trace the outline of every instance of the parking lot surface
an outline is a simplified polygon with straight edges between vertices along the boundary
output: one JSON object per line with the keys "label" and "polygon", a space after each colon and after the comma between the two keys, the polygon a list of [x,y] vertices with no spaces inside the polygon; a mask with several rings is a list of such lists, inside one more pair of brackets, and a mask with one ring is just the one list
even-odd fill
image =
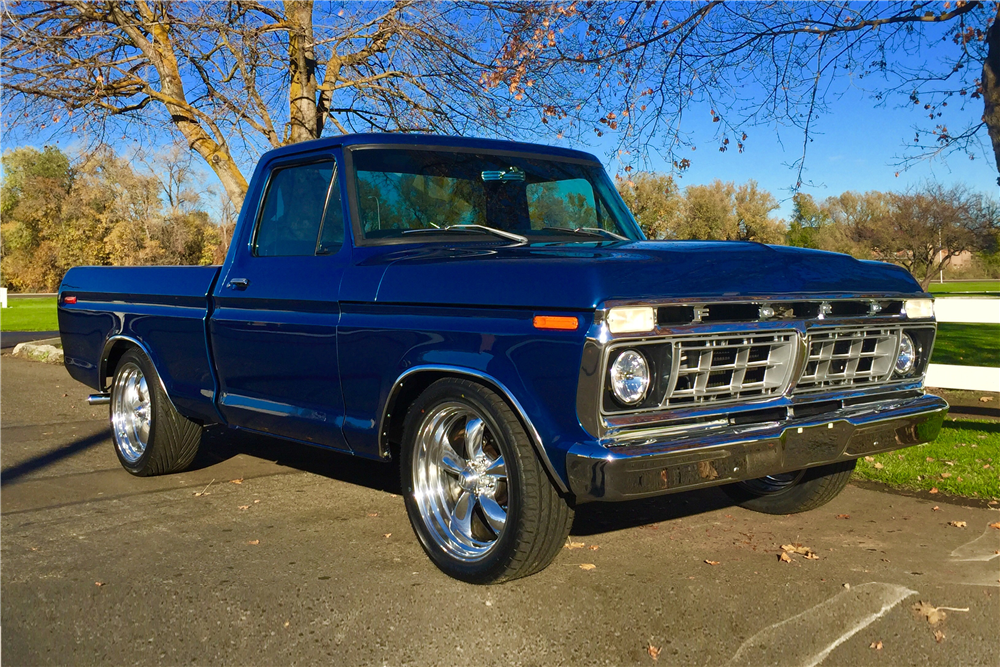
{"label": "parking lot surface", "polygon": [[[500,586],[476,587],[446,578],[426,558],[410,529],[392,466],[362,461],[277,440],[211,431],[192,471],[164,477],[135,479],[120,468],[111,446],[106,409],[86,406],[87,389],[71,380],[63,368],[3,357],[0,403],[2,658],[5,665],[39,664],[476,665],[1000,665],[1000,529],[1000,511],[850,487],[833,502],[813,512],[790,516],[764,516],[733,506],[717,489],[670,496],[642,503],[580,506],[569,544],[550,567],[537,575]],[[784,563],[781,545],[806,546],[818,559],[795,553]]]}

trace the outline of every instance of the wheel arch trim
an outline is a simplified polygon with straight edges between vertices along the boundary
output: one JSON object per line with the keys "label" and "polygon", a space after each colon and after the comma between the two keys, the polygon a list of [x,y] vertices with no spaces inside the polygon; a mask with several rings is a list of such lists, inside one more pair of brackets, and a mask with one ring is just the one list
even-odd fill
{"label": "wheel arch trim", "polygon": [[434,364],[414,366],[407,369],[398,376],[389,392],[380,414],[378,436],[379,453],[382,458],[389,458],[389,444],[387,440],[387,422],[403,383],[406,379],[421,373],[441,373],[447,376],[463,376],[476,379],[499,393],[511,406],[524,426],[535,451],[552,480],[563,493],[569,493],[569,489],[556,471],[545,449],[540,435],[522,405],[508,388],[494,377],[481,371],[464,367]]}
{"label": "wheel arch trim", "polygon": [[132,336],[119,334],[109,337],[105,343],[100,361],[99,376],[102,391],[110,392],[111,385],[105,383],[108,376],[108,362],[112,351],[118,344],[127,343],[136,347],[146,356],[156,373],[159,385],[170,404],[176,412],[180,413],[165,385],[162,374],[157,366],[149,349],[143,342]]}

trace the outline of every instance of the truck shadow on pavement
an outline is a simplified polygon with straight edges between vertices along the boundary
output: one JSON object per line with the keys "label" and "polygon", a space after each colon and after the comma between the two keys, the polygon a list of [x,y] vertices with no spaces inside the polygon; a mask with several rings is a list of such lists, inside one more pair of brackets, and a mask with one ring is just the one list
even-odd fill
{"label": "truck shadow on pavement", "polygon": [[[240,454],[274,462],[278,465],[387,493],[401,495],[398,455],[389,464],[356,457],[330,450],[270,437],[225,429],[208,428],[205,433],[199,454],[189,470],[208,468]],[[611,503],[589,503],[577,506],[571,534],[581,536],[592,535],[663,522],[734,506],[734,502],[719,489],[709,488],[641,500]]]}

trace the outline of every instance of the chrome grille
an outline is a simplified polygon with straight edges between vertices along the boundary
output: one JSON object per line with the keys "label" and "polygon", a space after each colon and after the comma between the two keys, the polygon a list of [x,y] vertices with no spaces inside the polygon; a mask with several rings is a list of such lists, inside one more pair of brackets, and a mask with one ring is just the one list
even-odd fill
{"label": "chrome grille", "polygon": [[787,389],[794,353],[796,335],[793,331],[773,333],[731,334],[674,339],[673,344],[671,381],[659,407],[670,407],[728,402],[743,399],[780,395]]}
{"label": "chrome grille", "polygon": [[900,328],[889,328],[846,327],[817,331],[810,331],[807,337],[807,359],[794,393],[799,394],[877,384],[887,381],[892,373],[900,336]]}

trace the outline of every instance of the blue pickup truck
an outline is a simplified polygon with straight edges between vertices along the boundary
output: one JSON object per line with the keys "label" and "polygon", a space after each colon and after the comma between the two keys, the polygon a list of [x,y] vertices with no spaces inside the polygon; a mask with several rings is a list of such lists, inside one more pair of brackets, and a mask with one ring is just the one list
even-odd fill
{"label": "blue pickup truck", "polygon": [[577,504],[630,500],[719,484],[739,504],[762,512],[789,513],[817,508],[844,489],[858,457],[934,440],[949,406],[922,386],[936,331],[932,300],[901,267],[812,250],[739,242],[647,241],[594,155],[532,144],[428,136],[350,135],[283,147],[265,154],[256,167],[226,260],[221,267],[82,267],[69,270],[59,290],[59,323],[69,374],[95,390],[91,403],[109,404],[114,445],[123,468],[138,476],[182,471],[195,457],[205,425],[220,424],[399,465],[405,503],[415,534],[431,559],[447,574],[470,582],[494,583],[538,572],[554,558],[567,537]]}

